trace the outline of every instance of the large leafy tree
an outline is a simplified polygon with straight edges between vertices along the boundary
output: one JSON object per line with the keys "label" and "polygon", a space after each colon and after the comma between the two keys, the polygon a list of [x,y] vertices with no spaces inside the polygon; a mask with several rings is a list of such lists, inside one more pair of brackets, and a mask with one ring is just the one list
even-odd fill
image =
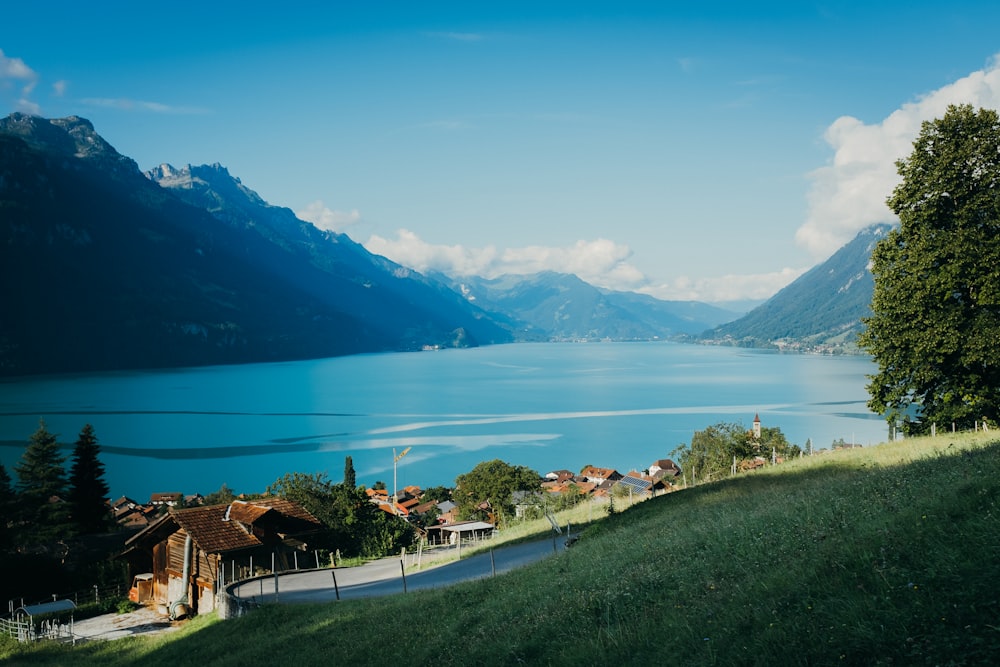
{"label": "large leafy tree", "polygon": [[104,466],[99,459],[100,449],[93,427],[87,423],[81,431],[74,446],[73,461],[70,471],[69,501],[71,516],[79,531],[83,534],[97,533],[107,530],[111,523],[108,504],[109,498],[109,487],[104,478]]}
{"label": "large leafy tree", "polygon": [[478,464],[472,471],[458,476],[453,497],[462,516],[466,517],[483,516],[491,518],[499,525],[514,514],[514,492],[519,491],[534,493],[540,492],[540,475],[529,467],[512,465],[498,459]]}
{"label": "large leafy tree", "polygon": [[31,437],[19,462],[15,467],[18,478],[17,486],[22,533],[21,543],[50,541],[64,537],[71,533],[66,497],[67,485],[64,464],[65,458],[60,454],[56,436],[47,430],[45,423],[41,421],[39,427]]}
{"label": "large leafy tree", "polygon": [[331,483],[325,474],[288,473],[268,487],[267,492],[299,503],[325,525],[326,532],[321,546],[332,550],[336,549],[349,556],[377,557],[397,553],[401,547],[411,544],[414,538],[414,529],[403,520],[385,513],[370,502],[363,488]]}
{"label": "large leafy tree", "polygon": [[904,433],[923,433],[936,423],[967,428],[983,418],[995,423],[1000,405],[1000,243],[1000,122],[997,111],[950,105],[943,117],[923,124],[911,156],[896,163],[902,180],[886,203],[899,216],[900,226],[888,233],[872,252],[872,271],[875,283],[871,314],[858,343],[871,354],[879,367],[868,383],[869,407],[892,423],[902,419]]}
{"label": "large leafy tree", "polygon": [[756,466],[761,458],[766,462],[771,460],[772,455],[783,458],[789,458],[801,454],[801,448],[789,443],[779,427],[761,427],[759,438],[739,423],[719,423],[694,433],[690,445],[679,452],[680,466],[690,473],[695,481],[710,481],[730,476],[735,460],[738,470],[743,470]]}

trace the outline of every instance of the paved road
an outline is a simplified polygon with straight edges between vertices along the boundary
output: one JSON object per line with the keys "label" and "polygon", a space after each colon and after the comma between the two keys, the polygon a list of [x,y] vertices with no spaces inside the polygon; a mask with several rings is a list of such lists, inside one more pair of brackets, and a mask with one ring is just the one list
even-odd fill
{"label": "paved road", "polygon": [[[268,577],[239,584],[232,592],[236,597],[261,602],[297,603],[304,602],[321,602],[337,600],[338,589],[340,599],[362,598],[389,595],[404,592],[404,580],[399,557],[378,560],[361,566],[286,573],[279,575],[276,596],[274,577]],[[483,553],[420,571],[408,571],[405,576],[405,590],[410,591],[447,586],[462,581],[492,576],[539,560],[565,548],[565,536],[547,539],[495,549],[490,553]]]}

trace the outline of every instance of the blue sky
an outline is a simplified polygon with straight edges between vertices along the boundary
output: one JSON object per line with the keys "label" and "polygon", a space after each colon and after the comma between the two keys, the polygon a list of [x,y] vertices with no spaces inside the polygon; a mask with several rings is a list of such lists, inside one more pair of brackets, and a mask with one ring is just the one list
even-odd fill
{"label": "blue sky", "polygon": [[491,276],[548,269],[571,272],[602,286],[646,292],[662,298],[713,301],[765,298],[832,253],[865,225],[893,219],[884,202],[896,181],[894,161],[907,154],[922,121],[941,115],[949,102],[1000,107],[1000,2],[934,2],[812,2],[586,3],[136,3],[8,3],[0,29],[0,112],[24,111],[48,117],[81,116],[142,168],[219,162],[272,204],[289,207],[319,226],[342,231],[368,248],[414,268]]}

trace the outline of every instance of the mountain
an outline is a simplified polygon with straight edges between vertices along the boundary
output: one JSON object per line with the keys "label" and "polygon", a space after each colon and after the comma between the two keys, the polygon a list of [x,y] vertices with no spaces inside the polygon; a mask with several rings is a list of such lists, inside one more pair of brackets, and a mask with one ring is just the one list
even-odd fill
{"label": "mountain", "polygon": [[284,360],[438,346],[462,346],[511,341],[511,331],[443,285],[368,252],[345,236],[319,231],[287,210],[271,206],[218,166],[178,169],[164,166],[147,176],[96,133],[90,121],[76,117],[51,120],[14,113],[0,122],[0,375],[11,375]]}
{"label": "mountain", "polygon": [[862,325],[861,318],[869,316],[873,287],[870,260],[873,247],[892,227],[888,224],[877,224],[865,229],[826,261],[805,273],[763,304],[736,320],[719,326],[702,336],[703,342],[718,342],[748,346],[827,351],[848,351],[854,349],[854,340]]}
{"label": "mountain", "polygon": [[543,272],[526,276],[509,275],[490,280],[476,277],[466,277],[453,282],[453,287],[471,301],[486,310],[507,316],[513,322],[521,322],[516,331],[519,339],[560,340],[648,340],[671,338],[681,334],[697,334],[719,324],[736,318],[739,314],[697,302],[665,301],[641,294],[603,290],[587,283],[574,275],[551,272]]}

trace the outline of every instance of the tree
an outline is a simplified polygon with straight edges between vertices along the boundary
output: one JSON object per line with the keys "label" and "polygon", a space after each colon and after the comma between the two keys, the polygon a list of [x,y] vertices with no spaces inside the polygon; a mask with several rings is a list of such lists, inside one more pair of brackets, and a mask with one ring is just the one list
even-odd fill
{"label": "tree", "polygon": [[514,466],[498,459],[481,463],[471,471],[458,476],[453,497],[462,516],[471,517],[484,514],[490,516],[499,524],[507,517],[513,516],[515,509],[513,500],[516,490],[531,493],[540,491],[540,475],[535,471],[524,466]]}
{"label": "tree", "polygon": [[900,226],[889,232],[873,251],[872,268],[875,284],[870,317],[864,320],[866,327],[859,337],[859,345],[872,355],[878,367],[868,386],[868,406],[892,424],[902,419],[904,433],[926,433],[934,423],[970,428],[978,419],[997,420],[1000,403],[1000,350],[995,343],[1000,335],[1000,122],[997,111],[950,105],[942,118],[924,123],[910,156],[896,163],[902,180],[886,202],[899,217]]}
{"label": "tree", "polygon": [[109,487],[104,478],[105,469],[99,459],[100,449],[93,427],[87,423],[81,431],[74,446],[73,461],[70,472],[70,482],[68,498],[72,520],[82,535],[103,532],[111,525],[109,510]]}
{"label": "tree", "polygon": [[349,487],[345,484],[332,484],[324,474],[289,473],[267,487],[267,493],[294,501],[301,505],[323,523],[326,529],[319,546],[332,550],[339,549],[344,555],[353,556],[379,557],[399,552],[400,547],[410,545],[414,538],[414,530],[400,518],[389,515],[376,507],[368,498],[363,487]]}
{"label": "tree", "polygon": [[353,464],[352,456],[345,456],[345,462],[344,483],[348,488],[353,488],[357,486],[356,479],[356,473]]}
{"label": "tree", "polygon": [[234,491],[228,487],[227,483],[223,483],[217,491],[210,493],[205,496],[203,501],[205,505],[231,504],[237,497]]}
{"label": "tree", "polygon": [[42,419],[36,432],[32,435],[19,463],[14,467],[18,477],[17,488],[19,496],[19,512],[23,530],[22,542],[48,542],[64,537],[71,531],[65,499],[67,486],[63,464],[65,460],[60,454],[55,435],[51,434]]}
{"label": "tree", "polygon": [[11,547],[11,532],[14,527],[12,520],[15,514],[17,498],[12,485],[12,481],[4,466],[0,463],[0,556]]}
{"label": "tree", "polygon": [[731,476],[734,458],[738,469],[743,470],[771,461],[773,455],[783,459],[798,455],[802,450],[796,445],[790,444],[779,427],[762,427],[758,439],[740,423],[718,423],[694,434],[689,447],[681,451],[678,457],[682,468],[691,472],[700,481],[709,481]]}

